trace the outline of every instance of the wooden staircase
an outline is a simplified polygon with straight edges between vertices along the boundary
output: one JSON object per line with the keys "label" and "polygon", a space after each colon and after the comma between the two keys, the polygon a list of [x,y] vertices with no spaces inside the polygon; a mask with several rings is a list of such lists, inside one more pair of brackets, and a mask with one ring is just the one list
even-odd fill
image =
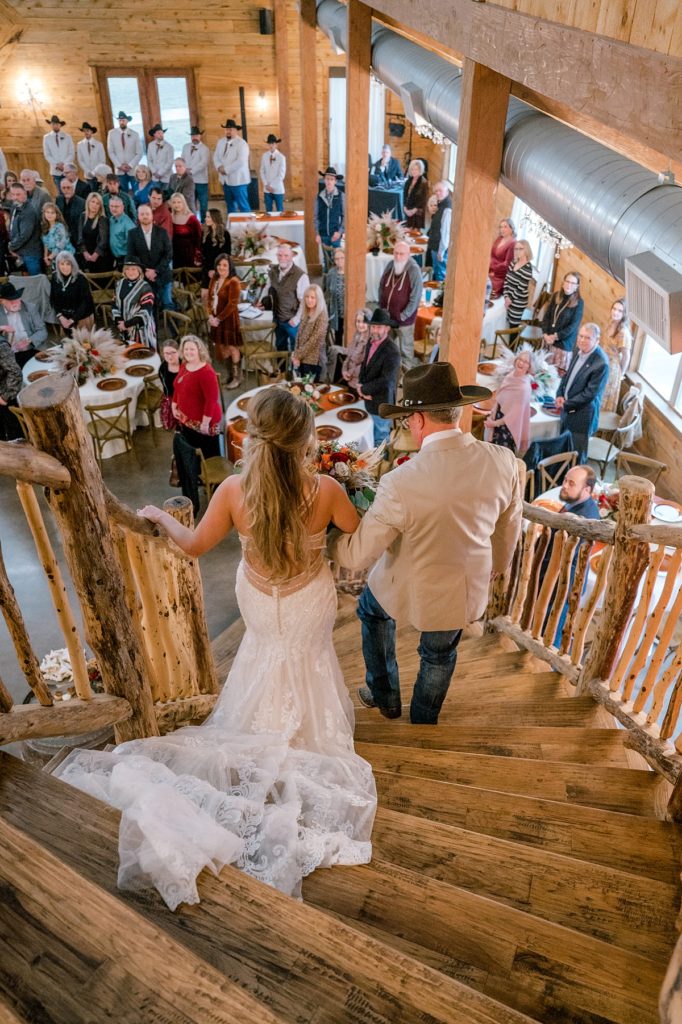
{"label": "wooden staircase", "polygon": [[[680,906],[680,829],[661,818],[671,787],[625,746],[625,735],[591,698],[575,698],[565,680],[497,634],[463,639],[455,678],[438,727],[415,727],[357,705],[356,745],[375,770],[379,799],[371,865],[317,872],[304,881],[304,903],[294,901],[227,867],[217,879],[205,872],[200,883],[201,904],[171,914],[156,895],[124,896],[116,890],[118,813],[13,758],[0,754],[0,1020],[16,1020],[62,1022],[291,1022],[317,1024],[439,1022],[443,1024],[655,1024],[660,986],[677,937],[675,922]],[[364,675],[353,601],[342,600],[334,637],[353,702]],[[416,635],[409,629],[399,631],[399,659],[406,698],[416,669]],[[220,676],[225,676],[243,631],[238,622],[213,644]]]}

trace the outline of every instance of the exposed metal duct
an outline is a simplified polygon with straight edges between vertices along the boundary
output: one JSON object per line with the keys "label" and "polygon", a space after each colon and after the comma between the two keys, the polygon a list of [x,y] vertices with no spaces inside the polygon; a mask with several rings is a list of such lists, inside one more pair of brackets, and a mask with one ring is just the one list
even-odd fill
{"label": "exposed metal duct", "polygon": [[[654,251],[663,261],[682,273],[682,188],[668,184],[660,184],[656,174],[512,97],[508,109],[501,179],[505,185],[607,272],[623,283],[625,258],[644,251]],[[447,60],[373,22],[372,41],[372,67],[375,74],[389,88],[404,99],[449,140],[457,143],[461,92],[461,71]],[[336,0],[322,0],[318,4],[318,24],[338,48],[347,48],[347,19],[345,6]]]}

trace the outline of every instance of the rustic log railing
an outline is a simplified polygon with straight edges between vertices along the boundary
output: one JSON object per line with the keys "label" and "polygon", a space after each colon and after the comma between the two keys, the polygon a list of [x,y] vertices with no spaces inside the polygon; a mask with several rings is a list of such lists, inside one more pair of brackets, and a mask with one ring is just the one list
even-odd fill
{"label": "rustic log railing", "polygon": [[[216,700],[218,685],[205,618],[199,567],[152,524],[138,517],[105,488],[85,429],[77,389],[71,375],[51,376],[26,387],[18,398],[31,443],[0,443],[0,474],[16,479],[19,497],[34,540],[72,666],[76,699],[55,703],[44,680],[0,552],[0,604],[25,678],[39,704],[15,706],[6,687],[0,680],[0,744],[20,739],[81,733],[112,725],[117,741],[158,734],[188,720],[205,717]],[[47,503],[59,529],[66,562],[80,606],[86,640],[98,663],[105,694],[92,694],[76,618],[68,600],[67,589],[48,535],[33,485],[43,486]],[[183,498],[170,500],[164,507],[183,522],[191,523],[191,504]]]}

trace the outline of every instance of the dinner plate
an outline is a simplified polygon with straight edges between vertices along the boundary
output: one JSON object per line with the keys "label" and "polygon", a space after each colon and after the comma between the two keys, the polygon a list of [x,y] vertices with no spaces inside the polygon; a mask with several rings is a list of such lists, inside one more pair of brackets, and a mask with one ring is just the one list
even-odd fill
{"label": "dinner plate", "polygon": [[660,503],[653,506],[652,512],[652,516],[659,521],[667,523],[677,523],[682,521],[682,513],[677,506],[665,503]]}
{"label": "dinner plate", "polygon": [[153,350],[149,347],[134,345],[136,346],[130,346],[124,350],[125,357],[131,360],[137,360],[147,358],[153,354]]}
{"label": "dinner plate", "polygon": [[28,374],[27,378],[29,382],[33,382],[42,378],[50,374],[48,370],[37,370]]}
{"label": "dinner plate", "polygon": [[243,397],[238,400],[236,404],[239,409],[243,411],[246,410],[250,401],[250,397]]}
{"label": "dinner plate", "polygon": [[410,247],[410,252],[415,254],[423,252],[423,247],[418,245],[413,245],[411,246]]}
{"label": "dinner plate", "polygon": [[35,359],[40,362],[48,362],[52,361],[52,354],[48,351],[41,351],[35,354]]}
{"label": "dinner plate", "polygon": [[247,426],[247,419],[244,417],[237,417],[229,421],[229,425],[235,430],[240,433],[245,433]]}
{"label": "dinner plate", "polygon": [[[126,387],[126,382],[122,378],[110,377],[98,381],[96,386],[99,390],[106,391],[114,391],[122,389]],[[142,369],[142,367],[133,367],[137,370]]]}
{"label": "dinner plate", "polygon": [[492,375],[498,370],[498,366],[494,363],[490,362],[483,362],[478,364],[477,372],[487,376]]}
{"label": "dinner plate", "polygon": [[146,364],[140,364],[126,368],[125,371],[126,375],[133,377],[144,377],[154,373],[155,371],[154,367]]}
{"label": "dinner plate", "polygon": [[541,498],[537,498],[532,503],[533,506],[552,512],[560,512],[564,503],[557,499]]}
{"label": "dinner plate", "polygon": [[329,395],[329,401],[335,405],[345,405],[353,403],[357,401],[356,396],[349,392],[345,391],[339,391]]}
{"label": "dinner plate", "polygon": [[329,441],[338,439],[342,435],[342,431],[340,428],[330,425],[324,425],[316,428],[316,434],[318,438],[323,441]]}
{"label": "dinner plate", "polygon": [[344,421],[342,422],[356,423],[368,418],[368,413],[362,409],[356,408],[351,409],[345,409],[341,410],[336,414],[339,420]]}
{"label": "dinner plate", "polygon": [[542,410],[549,415],[555,417],[560,417],[562,412],[554,406],[550,406],[544,405]]}
{"label": "dinner plate", "polygon": [[317,389],[321,396],[322,395],[327,394],[331,389],[331,385],[327,383],[317,385]]}

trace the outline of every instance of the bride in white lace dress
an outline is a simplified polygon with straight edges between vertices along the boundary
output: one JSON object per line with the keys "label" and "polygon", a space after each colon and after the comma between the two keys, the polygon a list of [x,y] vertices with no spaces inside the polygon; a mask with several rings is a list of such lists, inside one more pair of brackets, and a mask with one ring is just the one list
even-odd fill
{"label": "bride in white lace dress", "polygon": [[228,862],[285,892],[298,896],[302,877],[319,867],[366,863],[371,857],[370,835],[376,807],[376,790],[370,766],[353,750],[353,711],[332,643],[337,593],[323,554],[326,528],[331,522],[345,532],[354,532],[359,519],[343,488],[331,478],[310,472],[315,420],[309,405],[283,389],[272,388],[255,395],[249,406],[248,444],[243,474],[228,478],[217,490],[201,523],[193,532],[153,505],[139,513],[160,524],[187,554],[199,555],[216,545],[233,527],[238,530],[243,550],[236,580],[236,595],[247,630],[212,715],[200,727],[186,727],[164,737],[130,741],[109,752],[77,750],[57,770],[61,779],[121,809],[119,887],[140,889],[154,885],[172,910],[181,902],[198,903],[196,877],[205,866],[217,873]]}

